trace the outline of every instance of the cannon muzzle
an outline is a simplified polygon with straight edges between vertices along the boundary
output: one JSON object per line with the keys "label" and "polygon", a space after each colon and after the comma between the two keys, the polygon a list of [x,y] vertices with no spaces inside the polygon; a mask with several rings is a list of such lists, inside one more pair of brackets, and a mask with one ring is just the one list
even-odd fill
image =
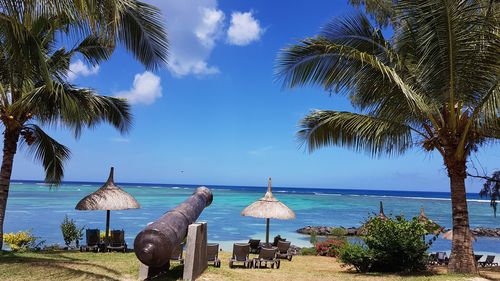
{"label": "cannon muzzle", "polygon": [[205,187],[199,187],[189,198],[172,210],[166,213],[153,223],[149,225],[137,235],[134,241],[134,250],[137,257],[142,263],[151,267],[159,268],[168,264],[173,251],[177,247],[181,244],[187,234],[188,226],[196,221],[205,207],[208,207],[212,202],[213,196],[210,190]]}

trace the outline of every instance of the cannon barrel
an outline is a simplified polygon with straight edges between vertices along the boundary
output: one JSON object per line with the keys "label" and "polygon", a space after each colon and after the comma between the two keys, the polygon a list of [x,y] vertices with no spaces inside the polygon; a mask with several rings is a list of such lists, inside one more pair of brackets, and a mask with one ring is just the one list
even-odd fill
{"label": "cannon barrel", "polygon": [[177,247],[181,244],[187,234],[187,230],[189,225],[195,222],[203,210],[211,204],[213,199],[213,195],[209,189],[205,187],[199,187],[189,198],[172,210],[166,213],[156,221],[150,224],[135,237],[134,244],[134,250],[137,257],[143,264],[152,267],[162,267],[168,264],[173,251]]}

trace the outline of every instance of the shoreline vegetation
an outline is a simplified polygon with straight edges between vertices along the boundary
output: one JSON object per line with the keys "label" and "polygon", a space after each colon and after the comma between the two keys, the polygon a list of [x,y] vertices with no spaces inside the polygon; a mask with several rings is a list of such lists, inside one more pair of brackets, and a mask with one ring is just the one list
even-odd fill
{"label": "shoreline vegetation", "polygon": [[[341,227],[331,226],[307,226],[297,229],[295,232],[306,235],[329,236],[340,236],[337,234],[341,233],[340,237],[341,236],[361,236],[361,228],[353,227],[347,227],[339,226]],[[500,238],[500,228],[475,227],[477,228],[471,228],[470,230],[473,235],[479,237],[491,237]],[[445,232],[449,230],[450,229],[445,229]]]}
{"label": "shoreline vegetation", "polygon": [[[311,281],[316,280],[351,281],[371,280],[378,281],[477,281],[489,279],[498,280],[500,276],[500,270],[496,268],[480,268],[480,277],[473,275],[447,274],[445,266],[432,266],[429,271],[411,274],[377,273],[358,273],[347,267],[343,267],[336,258],[317,256],[295,256],[291,262],[282,261],[280,269],[250,269],[238,268],[230,269],[227,262],[230,256],[230,252],[220,252],[219,256],[223,264],[219,269],[211,266],[200,276],[200,280],[233,280],[237,281],[270,280],[284,280],[288,281],[297,280]],[[128,280],[137,280],[139,263],[133,252],[123,253],[100,253],[69,251],[43,251],[22,253],[4,252],[0,255],[2,261],[0,265],[0,281],[7,280]],[[182,266],[172,262],[170,271],[168,275],[155,280],[182,280]]]}

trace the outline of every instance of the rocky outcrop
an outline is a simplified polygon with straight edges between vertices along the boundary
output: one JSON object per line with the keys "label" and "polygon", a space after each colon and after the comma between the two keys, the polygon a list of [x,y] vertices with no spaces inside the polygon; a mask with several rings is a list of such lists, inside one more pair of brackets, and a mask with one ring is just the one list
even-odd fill
{"label": "rocky outcrop", "polygon": [[472,228],[471,231],[475,236],[494,237],[500,237],[500,228],[485,228],[480,227],[476,228]]}
{"label": "rocky outcrop", "polygon": [[321,236],[329,236],[334,234],[338,234],[339,229],[343,230],[344,234],[348,236],[356,236],[360,234],[360,230],[361,229],[352,227],[348,228],[340,227],[318,226],[306,226],[306,227],[298,229],[297,231],[298,233],[310,235],[314,233],[315,234]]}
{"label": "rocky outcrop", "polygon": [[[334,234],[338,234],[338,229],[341,229],[345,231],[345,235],[350,236],[356,236],[360,235],[360,228],[356,228],[352,227],[348,228],[342,227],[316,226],[307,226],[297,230],[298,233],[310,235],[314,233],[319,236],[329,236]],[[490,228],[479,227],[475,228],[472,228],[471,231],[475,236],[482,237],[500,237],[500,228]]]}

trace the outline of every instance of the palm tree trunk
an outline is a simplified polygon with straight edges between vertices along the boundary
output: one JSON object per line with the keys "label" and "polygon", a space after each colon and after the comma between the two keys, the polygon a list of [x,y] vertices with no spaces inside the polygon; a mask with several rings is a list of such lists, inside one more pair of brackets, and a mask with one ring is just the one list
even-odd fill
{"label": "palm tree trunk", "polygon": [[[6,129],[4,134],[4,138],[3,157],[0,172],[0,238],[4,237],[3,236],[3,229],[5,214],[6,209],[9,189],[14,157],[16,153],[17,149],[17,144],[19,139],[20,133],[18,130],[10,130]],[[3,239],[0,239],[0,251],[3,246]]]}
{"label": "palm tree trunk", "polygon": [[472,245],[472,237],[469,228],[469,221],[468,208],[466,198],[465,180],[466,176],[466,162],[464,161],[450,160],[447,164],[448,172],[450,179],[452,209],[453,225],[453,232],[452,247],[448,271],[456,273],[477,273],[477,266],[474,257]]}

